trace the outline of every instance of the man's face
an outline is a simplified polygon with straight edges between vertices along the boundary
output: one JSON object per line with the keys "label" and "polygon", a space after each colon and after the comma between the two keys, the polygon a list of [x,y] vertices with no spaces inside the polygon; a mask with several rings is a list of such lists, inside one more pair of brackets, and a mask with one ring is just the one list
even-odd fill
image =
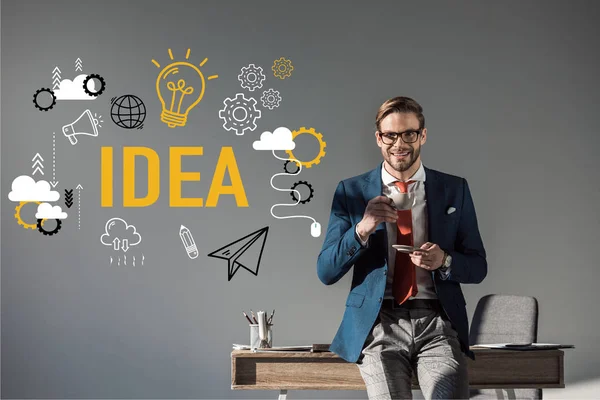
{"label": "man's face", "polygon": [[[404,172],[410,169],[420,158],[420,153],[421,147],[426,141],[426,129],[423,130],[414,143],[405,143],[400,136],[394,144],[387,144],[383,142],[380,136],[376,133],[377,143],[381,150],[384,159],[390,167],[399,172]],[[414,113],[401,113],[395,112],[386,116],[380,123],[380,134],[393,133],[400,133],[419,129],[419,121]]]}

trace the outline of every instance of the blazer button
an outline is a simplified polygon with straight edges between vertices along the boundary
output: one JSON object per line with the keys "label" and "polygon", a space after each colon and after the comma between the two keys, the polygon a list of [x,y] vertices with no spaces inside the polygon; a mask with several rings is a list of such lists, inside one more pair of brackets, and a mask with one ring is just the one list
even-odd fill
{"label": "blazer button", "polygon": [[385,268],[383,271],[383,275],[387,275],[387,271]]}
{"label": "blazer button", "polygon": [[381,303],[382,301],[382,297],[379,297],[378,302]]}

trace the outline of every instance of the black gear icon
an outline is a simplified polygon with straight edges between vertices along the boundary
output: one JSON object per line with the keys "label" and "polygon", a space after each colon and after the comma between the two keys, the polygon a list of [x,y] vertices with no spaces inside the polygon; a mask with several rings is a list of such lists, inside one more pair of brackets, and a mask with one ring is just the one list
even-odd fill
{"label": "black gear icon", "polygon": [[[56,97],[53,91],[48,88],[42,88],[38,90],[37,90],[34,95],[33,97],[33,101],[36,108],[37,108],[41,111],[47,111],[53,108],[56,103]],[[46,92],[50,94],[52,97],[52,103],[47,107],[43,107],[37,102],[37,98],[40,93],[43,93],[41,92]]]}
{"label": "black gear icon", "polygon": [[[86,93],[91,96],[96,97],[100,95],[104,92],[106,86],[105,81],[100,75],[96,74],[90,74],[84,79],[83,84],[83,88]],[[87,85],[90,80],[95,78],[99,80],[101,84],[101,85],[98,91],[92,92],[88,89]]]}
{"label": "black gear icon", "polygon": [[[306,181],[297,181],[291,188],[291,195],[294,201],[299,201],[300,204],[304,204],[310,201],[314,195],[314,191],[311,185]],[[304,185],[308,187],[310,191],[309,195],[306,199],[302,199],[298,200],[295,195],[295,194],[294,190],[300,185]]]}
{"label": "black gear icon", "polygon": [[[298,174],[300,171],[300,166],[297,161],[287,160],[284,164],[284,171],[289,174],[294,175]],[[287,166],[292,162],[297,166],[297,170],[295,172],[291,172],[287,170]]]}
{"label": "black gear icon", "polygon": [[51,236],[55,234],[60,230],[62,223],[60,219],[56,219],[56,223],[57,223],[56,227],[51,231],[48,231],[44,229],[41,222],[46,220],[38,219],[37,222],[37,227],[39,231],[45,235],[50,236]]}

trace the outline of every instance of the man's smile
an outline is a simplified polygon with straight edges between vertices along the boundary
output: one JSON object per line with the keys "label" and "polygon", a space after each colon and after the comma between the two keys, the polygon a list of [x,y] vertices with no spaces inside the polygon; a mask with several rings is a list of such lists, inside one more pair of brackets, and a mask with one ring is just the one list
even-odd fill
{"label": "man's smile", "polygon": [[406,151],[404,152],[390,152],[390,154],[394,157],[399,160],[402,160],[409,156],[411,152],[410,151]]}

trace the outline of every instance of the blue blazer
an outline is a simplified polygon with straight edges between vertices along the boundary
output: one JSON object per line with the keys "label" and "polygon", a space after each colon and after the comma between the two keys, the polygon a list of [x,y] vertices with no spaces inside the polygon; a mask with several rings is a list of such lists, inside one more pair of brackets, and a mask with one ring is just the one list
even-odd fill
{"label": "blue blazer", "polygon": [[[317,273],[320,280],[326,285],[334,284],[354,266],[351,287],[342,321],[329,349],[348,362],[357,363],[366,339],[378,316],[386,285],[388,245],[385,223],[381,223],[369,239],[368,246],[362,247],[355,233],[356,226],[361,220],[369,200],[382,194],[381,165],[375,169],[362,175],[341,181],[335,190],[326,236],[317,261]],[[438,271],[431,271],[436,293],[458,336],[462,350],[468,357],[475,359],[473,352],[469,350],[468,325],[465,300],[460,284],[479,283],[484,279],[487,273],[486,253],[479,232],[475,209],[467,181],[463,178],[447,174],[424,167],[426,174],[425,187],[428,217],[428,241],[435,243],[452,256],[451,274],[447,280],[442,280]],[[455,207],[455,212],[447,214],[448,207]]]}

